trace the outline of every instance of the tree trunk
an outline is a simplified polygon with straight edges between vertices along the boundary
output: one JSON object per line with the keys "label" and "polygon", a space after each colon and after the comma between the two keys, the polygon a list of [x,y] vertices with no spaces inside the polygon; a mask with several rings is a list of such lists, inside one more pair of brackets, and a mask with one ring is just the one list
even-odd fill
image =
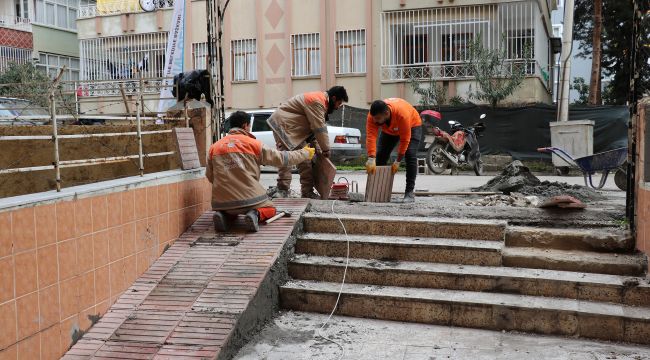
{"label": "tree trunk", "polygon": [[594,0],[594,23],[592,39],[593,44],[592,65],[589,93],[589,98],[588,103],[591,105],[601,105],[601,72],[602,45],[601,41],[602,29],[602,0]]}

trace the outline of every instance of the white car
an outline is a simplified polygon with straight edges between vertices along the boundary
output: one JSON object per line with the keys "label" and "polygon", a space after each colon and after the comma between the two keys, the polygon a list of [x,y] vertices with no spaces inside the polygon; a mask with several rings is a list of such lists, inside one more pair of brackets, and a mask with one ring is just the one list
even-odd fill
{"label": "white car", "polygon": [[[363,151],[360,143],[361,133],[359,129],[354,128],[327,126],[330,144],[332,162],[344,162],[359,158]],[[254,136],[269,147],[276,148],[276,144],[273,134],[267,122],[268,119],[275,110],[254,110],[246,112],[251,115],[251,131]],[[226,123],[226,129],[230,128]]]}

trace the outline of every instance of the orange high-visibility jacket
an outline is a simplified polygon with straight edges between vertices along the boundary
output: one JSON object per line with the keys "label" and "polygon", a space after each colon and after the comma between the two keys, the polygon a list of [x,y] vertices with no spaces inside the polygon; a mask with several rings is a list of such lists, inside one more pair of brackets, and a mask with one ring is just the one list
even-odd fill
{"label": "orange high-visibility jacket", "polygon": [[243,129],[233,128],[225,137],[215,143],[210,147],[206,170],[206,176],[212,184],[212,209],[217,210],[233,210],[263,206],[273,206],[267,196],[266,191],[259,182],[260,174],[260,165],[268,165],[277,167],[286,166],[294,166],[309,159],[309,152],[303,149],[292,151],[279,151],[265,146],[251,134]]}
{"label": "orange high-visibility jacket", "polygon": [[275,133],[288,149],[295,149],[299,147],[313,134],[322,151],[329,151],[330,147],[326,121],[328,105],[328,96],[326,92],[317,91],[301,94],[293,97],[279,107],[267,121],[273,132]]}
{"label": "orange high-visibility jacket", "polygon": [[402,156],[407,152],[411,137],[411,128],[421,126],[422,122],[418,112],[413,106],[403,99],[397,98],[388,98],[383,101],[388,105],[391,114],[390,121],[381,126],[375,124],[370,113],[368,113],[366,131],[366,147],[368,156],[372,157],[376,156],[377,137],[380,129],[387,134],[400,137],[400,141],[398,149],[398,155]]}

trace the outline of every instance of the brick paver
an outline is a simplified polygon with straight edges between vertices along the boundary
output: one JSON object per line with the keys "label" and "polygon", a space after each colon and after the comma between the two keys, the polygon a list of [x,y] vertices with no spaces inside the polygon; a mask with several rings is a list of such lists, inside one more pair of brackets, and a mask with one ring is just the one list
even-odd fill
{"label": "brick paver", "polygon": [[139,278],[119,298],[106,314],[67,352],[63,359],[133,359],[216,358],[237,324],[238,317],[246,308],[277,258],[301,213],[305,210],[308,201],[300,199],[275,200],[279,209],[293,211],[294,217],[281,219],[267,226],[262,226],[259,233],[249,234],[238,232],[215,236],[212,224],[212,212],[206,212]]}

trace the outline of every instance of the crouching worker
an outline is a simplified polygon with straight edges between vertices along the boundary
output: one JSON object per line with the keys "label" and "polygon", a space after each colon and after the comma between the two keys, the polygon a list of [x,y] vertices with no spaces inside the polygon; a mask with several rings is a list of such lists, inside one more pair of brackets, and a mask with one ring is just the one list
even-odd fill
{"label": "crouching worker", "polygon": [[284,167],[296,165],[313,158],[316,149],[307,147],[294,151],[279,151],[265,146],[250,133],[250,115],[242,111],[238,111],[230,115],[229,120],[232,128],[226,136],[215,143],[210,147],[206,171],[206,176],[212,185],[212,209],[216,211],[214,218],[215,230],[222,232],[226,232],[239,214],[245,215],[245,222],[249,231],[255,232],[259,230],[259,223],[273,217],[276,213],[276,209],[267,196],[265,189],[259,182],[261,165],[268,165],[276,167]]}

